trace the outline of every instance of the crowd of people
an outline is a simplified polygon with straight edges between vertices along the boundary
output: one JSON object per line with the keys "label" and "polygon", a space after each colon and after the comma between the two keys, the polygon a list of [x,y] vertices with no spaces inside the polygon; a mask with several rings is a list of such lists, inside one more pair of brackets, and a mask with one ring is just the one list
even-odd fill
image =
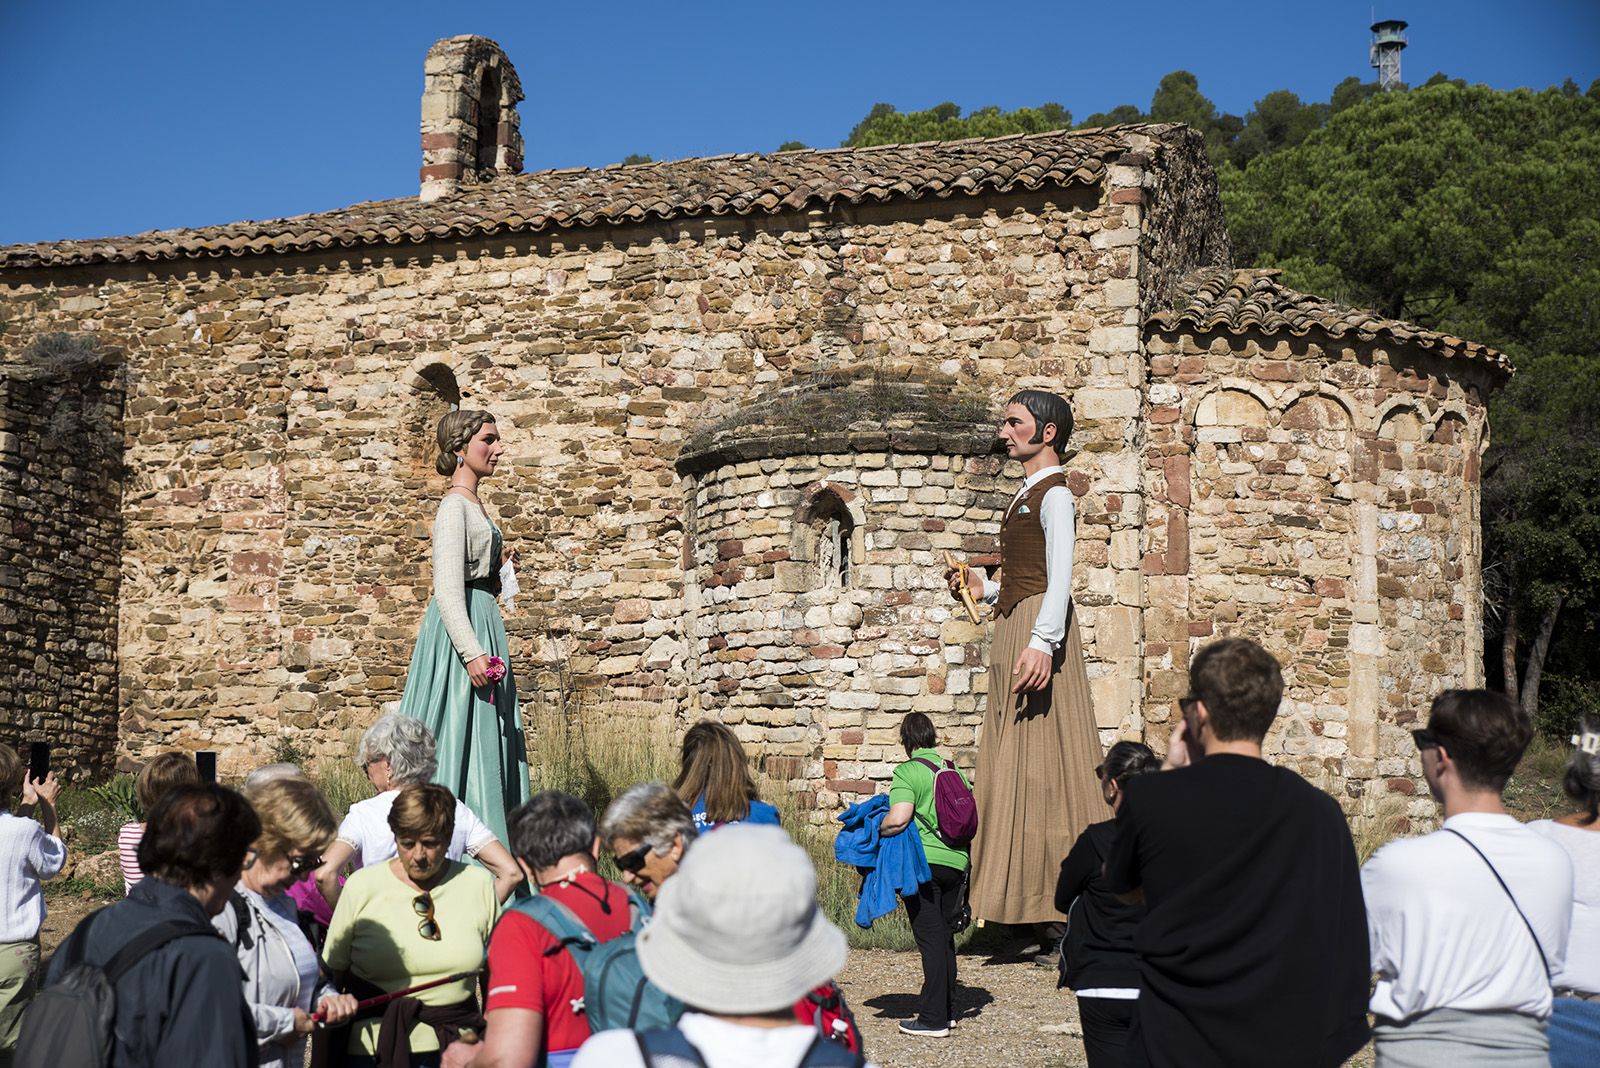
{"label": "crowd of people", "polygon": [[[335,1065],[425,1068],[651,1065],[865,1065],[860,1036],[834,978],[846,960],[846,937],[818,909],[815,869],[759,795],[739,738],[722,723],[699,722],[686,733],[677,781],[635,784],[598,813],[567,793],[539,792],[507,814],[504,842],[450,790],[434,783],[436,741],[418,720],[389,714],[366,731],[355,754],[375,793],[340,817],[301,769],[280,763],[255,770],[238,790],[200,781],[191,758],[167,753],[146,763],[135,785],[147,818],[118,833],[127,897],[83,919],[39,975],[43,884],[64,866],[55,777],[31,779],[14,750],[0,745],[0,925],[0,1039],[7,1064],[56,1065],[98,1037],[115,1065]],[[1380,1066],[1596,1064],[1600,1050],[1600,722],[1585,722],[1564,779],[1577,811],[1525,826],[1506,813],[1500,795],[1532,735],[1526,716],[1489,691],[1443,692],[1413,734],[1424,778],[1443,809],[1438,832],[1389,843],[1361,867],[1340,805],[1302,778],[1263,759],[1262,744],[1283,697],[1280,665],[1254,642],[1227,638],[1197,653],[1164,760],[1141,742],[1116,742],[1094,770],[1109,818],[1090,824],[1058,864],[1055,908],[1070,917],[1060,954],[1061,984],[1074,991],[1090,1066],[1338,1065],[1372,1039]],[[904,1034],[943,1039],[958,1020],[956,935],[966,925],[971,826],[958,826],[973,783],[945,757],[933,721],[912,711],[899,724],[903,752],[887,791],[852,827],[851,858],[869,841],[909,919],[924,977]],[[87,975],[99,975],[113,996],[115,1025],[102,1036],[61,1024],[82,1006]],[[619,882],[602,875],[602,856],[611,857]]]}

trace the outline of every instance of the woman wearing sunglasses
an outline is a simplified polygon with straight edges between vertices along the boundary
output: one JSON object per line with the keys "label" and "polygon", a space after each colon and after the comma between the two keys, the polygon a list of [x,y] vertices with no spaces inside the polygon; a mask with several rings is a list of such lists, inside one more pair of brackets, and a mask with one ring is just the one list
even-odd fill
{"label": "woman wearing sunglasses", "polygon": [[675,873],[688,845],[696,838],[696,827],[689,807],[674,790],[659,782],[648,782],[629,788],[607,808],[601,823],[601,837],[612,852],[623,881],[636,887],[652,900],[661,884]]}
{"label": "woman wearing sunglasses", "polygon": [[262,1068],[303,1064],[305,1037],[314,1030],[313,1006],[335,1023],[353,1014],[356,999],[339,993],[322,980],[317,954],[299,927],[296,907],[285,890],[312,869],[324,847],[333,839],[337,824],[328,803],[312,784],[301,777],[284,777],[249,786],[244,793],[260,820],[261,832],[247,852],[243,871],[227,905],[211,922],[234,947],[244,978],[244,994],[253,1015]]}
{"label": "woman wearing sunglasses", "polygon": [[[434,784],[414,784],[401,789],[387,816],[399,854],[391,860],[360,869],[349,878],[335,908],[324,949],[327,966],[342,980],[340,986],[363,1000],[479,969],[499,910],[493,877],[481,868],[448,859],[447,850],[453,833],[456,801],[448,789]],[[440,1064],[440,1051],[468,1029],[481,1035],[484,1019],[475,995],[476,979],[469,976],[390,1001],[358,1015],[346,1036],[329,1032],[330,1053],[344,1052],[343,1063],[354,1068],[432,1068]]]}

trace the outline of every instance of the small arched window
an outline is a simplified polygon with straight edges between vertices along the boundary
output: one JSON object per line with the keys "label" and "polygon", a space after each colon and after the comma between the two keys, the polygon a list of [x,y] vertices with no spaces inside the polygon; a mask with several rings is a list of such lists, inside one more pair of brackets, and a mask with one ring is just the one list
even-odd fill
{"label": "small arched window", "polygon": [[426,483],[433,479],[436,454],[436,429],[440,419],[446,414],[461,407],[462,395],[456,376],[447,364],[435,361],[420,368],[414,367],[408,382],[410,392],[400,416],[400,431],[404,440],[404,454],[409,454],[420,478]]}
{"label": "small arched window", "polygon": [[479,173],[486,176],[494,173],[496,168],[501,114],[501,80],[498,68],[486,67],[483,73],[480,92],[477,100],[476,133],[476,165]]}
{"label": "small arched window", "polygon": [[852,542],[854,522],[844,502],[830,490],[816,496],[811,510],[809,539],[812,545],[813,587],[819,589],[836,588],[843,589],[851,586]]}

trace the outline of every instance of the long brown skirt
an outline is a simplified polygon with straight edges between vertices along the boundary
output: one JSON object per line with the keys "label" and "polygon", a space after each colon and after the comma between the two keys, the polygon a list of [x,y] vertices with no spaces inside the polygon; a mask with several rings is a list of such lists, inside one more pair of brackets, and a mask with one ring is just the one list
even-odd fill
{"label": "long brown skirt", "polygon": [[1012,695],[1012,669],[1029,641],[1044,594],[1025,599],[996,624],[989,671],[989,694],[979,747],[975,791],[980,825],[972,849],[971,909],[974,917],[1001,923],[1037,923],[1063,920],[1053,903],[1061,861],[1087,825],[1111,817],[1093,771],[1102,757],[1081,646],[1075,606],[1070,606],[1066,638],[1055,655],[1053,676],[1045,689],[1027,695]]}

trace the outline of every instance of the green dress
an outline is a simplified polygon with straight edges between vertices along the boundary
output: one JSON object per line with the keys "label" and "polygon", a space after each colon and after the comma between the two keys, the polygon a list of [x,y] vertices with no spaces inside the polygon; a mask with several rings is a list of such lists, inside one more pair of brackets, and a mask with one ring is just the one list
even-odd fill
{"label": "green dress", "polygon": [[[434,592],[424,616],[409,667],[399,711],[424,723],[438,743],[435,782],[448,788],[491,828],[503,844],[508,842],[506,814],[529,798],[529,778],[523,730],[506,635],[495,590],[502,540],[501,531],[475,507],[462,509],[463,498],[452,493],[442,502],[434,530]],[[505,661],[507,671],[499,682],[474,690],[464,664],[480,651]],[[481,550],[486,533],[478,524],[488,525],[487,565],[481,552],[475,562],[468,546],[475,540]],[[447,620],[458,620],[454,640]],[[464,592],[464,600],[454,596],[457,587]]]}

